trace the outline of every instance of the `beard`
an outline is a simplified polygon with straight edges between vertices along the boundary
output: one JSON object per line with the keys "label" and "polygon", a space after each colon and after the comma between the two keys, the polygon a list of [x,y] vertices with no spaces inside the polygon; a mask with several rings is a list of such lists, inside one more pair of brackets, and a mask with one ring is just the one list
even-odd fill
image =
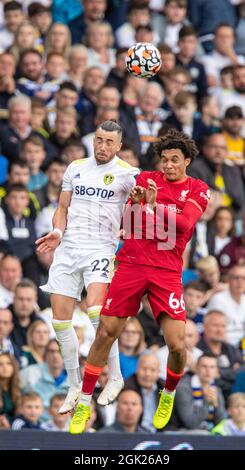
{"label": "beard", "polygon": [[245,85],[242,86],[238,87],[235,88],[235,89],[237,93],[241,94],[245,94]]}

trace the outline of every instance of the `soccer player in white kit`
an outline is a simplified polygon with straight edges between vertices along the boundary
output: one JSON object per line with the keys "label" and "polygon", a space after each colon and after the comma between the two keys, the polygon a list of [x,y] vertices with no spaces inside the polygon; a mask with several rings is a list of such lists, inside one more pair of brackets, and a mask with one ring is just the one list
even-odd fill
{"label": "soccer player in white kit", "polygon": [[[70,387],[66,398],[59,412],[66,413],[74,409],[79,400],[81,389],[81,381],[79,369],[78,354],[79,347],[77,337],[72,324],[72,316],[76,301],[81,299],[81,293],[85,284],[87,292],[87,312],[96,331],[98,326],[100,312],[110,279],[110,275],[113,268],[114,255],[118,244],[117,236],[120,226],[124,206],[135,183],[135,177],[140,172],[117,157],[116,153],[121,149],[122,128],[115,122],[111,121],[105,121],[96,130],[94,142],[94,157],[73,161],[68,167],[64,175],[58,207],[53,218],[53,231],[35,242],[38,246],[37,251],[44,253],[55,249],[54,259],[50,269],[48,283],[41,289],[51,293],[51,303],[53,314],[53,325],[61,350],[68,376]],[[109,371],[109,378],[107,384],[97,400],[99,404],[106,405],[115,399],[123,387],[123,381],[120,369],[118,347],[116,340],[111,349],[108,361]]]}

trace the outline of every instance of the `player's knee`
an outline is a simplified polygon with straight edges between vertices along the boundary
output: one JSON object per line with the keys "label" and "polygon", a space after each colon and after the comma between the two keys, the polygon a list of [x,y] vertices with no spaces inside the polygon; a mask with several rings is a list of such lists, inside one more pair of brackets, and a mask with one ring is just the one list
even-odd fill
{"label": "player's knee", "polygon": [[108,324],[105,324],[101,322],[98,329],[96,337],[96,339],[103,343],[106,343],[113,342],[115,337],[115,332],[113,328]]}
{"label": "player's knee", "polygon": [[186,354],[186,350],[184,340],[179,340],[177,341],[173,341],[168,344],[168,348],[170,353],[177,357],[181,357],[185,355]]}

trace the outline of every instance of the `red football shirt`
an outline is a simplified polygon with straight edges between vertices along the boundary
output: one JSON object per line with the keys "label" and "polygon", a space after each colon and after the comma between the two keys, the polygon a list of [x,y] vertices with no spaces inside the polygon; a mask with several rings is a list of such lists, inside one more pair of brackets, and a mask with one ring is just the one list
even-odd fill
{"label": "red football shirt", "polygon": [[[162,171],[155,171],[153,172],[143,172],[136,178],[136,184],[147,188],[149,178],[153,179],[156,183],[157,187],[157,207],[153,213],[148,214],[137,205],[138,214],[134,219],[134,230],[129,239],[125,240],[123,245],[117,256],[117,260],[131,263],[149,265],[162,268],[180,273],[182,269],[182,255],[187,243],[191,238],[195,227],[195,223],[183,231],[183,227],[178,232],[178,226],[174,229],[168,231],[168,215],[169,211],[168,206],[171,205],[171,218],[176,213],[178,218],[182,213],[188,201],[185,211],[185,221],[188,214],[190,219],[195,212],[195,222],[202,214],[205,210],[210,196],[209,188],[203,181],[186,176],[185,180],[173,182],[167,181]],[[167,233],[163,233],[163,227]]]}

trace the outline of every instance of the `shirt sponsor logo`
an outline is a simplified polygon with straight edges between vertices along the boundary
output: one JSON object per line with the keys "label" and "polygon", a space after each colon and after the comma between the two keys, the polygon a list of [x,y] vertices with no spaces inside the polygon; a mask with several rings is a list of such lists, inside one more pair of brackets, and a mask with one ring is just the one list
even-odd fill
{"label": "shirt sponsor logo", "polygon": [[182,189],[181,194],[179,198],[179,201],[186,202],[186,198],[188,193],[189,193],[189,190],[183,190]]}
{"label": "shirt sponsor logo", "polygon": [[91,196],[99,197],[103,199],[107,199],[108,200],[114,196],[114,191],[101,188],[88,187],[82,186],[77,186],[79,185],[75,186],[75,195],[80,196],[86,196],[93,197]]}
{"label": "shirt sponsor logo", "polygon": [[202,192],[201,191],[200,196],[204,198],[204,199],[208,201],[211,197],[211,193],[209,189],[206,191],[206,194]]}
{"label": "shirt sponsor logo", "polygon": [[107,185],[111,184],[114,180],[115,178],[114,176],[110,174],[106,174],[103,179],[105,184]]}

